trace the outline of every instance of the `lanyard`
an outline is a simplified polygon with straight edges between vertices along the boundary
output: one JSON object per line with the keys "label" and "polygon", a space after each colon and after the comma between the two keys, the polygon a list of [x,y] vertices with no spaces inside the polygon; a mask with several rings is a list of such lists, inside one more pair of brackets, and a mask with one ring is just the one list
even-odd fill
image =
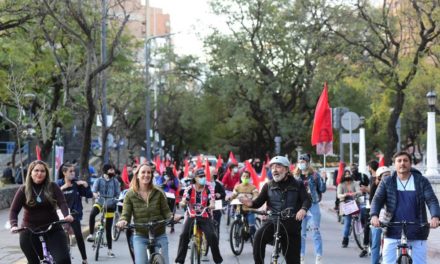
{"label": "lanyard", "polygon": [[406,190],[406,188],[410,180],[412,175],[410,175],[410,176],[406,182],[405,185],[404,185],[400,179],[400,178],[397,177],[405,192]]}

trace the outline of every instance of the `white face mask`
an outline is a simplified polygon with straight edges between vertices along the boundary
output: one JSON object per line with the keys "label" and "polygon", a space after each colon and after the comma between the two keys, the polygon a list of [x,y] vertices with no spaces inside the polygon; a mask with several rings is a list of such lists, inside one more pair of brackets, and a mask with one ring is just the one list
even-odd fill
{"label": "white face mask", "polygon": [[232,173],[237,173],[238,172],[238,168],[236,167],[235,168],[234,167],[232,171],[234,172]]}
{"label": "white face mask", "polygon": [[307,169],[307,164],[305,163],[299,163],[298,166],[299,169],[303,171]]}

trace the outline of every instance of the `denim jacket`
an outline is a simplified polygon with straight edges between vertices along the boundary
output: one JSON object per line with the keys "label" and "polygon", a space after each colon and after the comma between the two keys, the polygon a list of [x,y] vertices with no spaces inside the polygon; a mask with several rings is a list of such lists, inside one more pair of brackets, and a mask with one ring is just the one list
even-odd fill
{"label": "denim jacket", "polygon": [[314,173],[309,173],[307,179],[304,174],[303,176],[302,173],[300,177],[306,186],[306,188],[311,197],[312,201],[312,203],[318,203],[321,201],[322,195],[326,190],[326,184],[325,182],[318,172],[312,172]]}

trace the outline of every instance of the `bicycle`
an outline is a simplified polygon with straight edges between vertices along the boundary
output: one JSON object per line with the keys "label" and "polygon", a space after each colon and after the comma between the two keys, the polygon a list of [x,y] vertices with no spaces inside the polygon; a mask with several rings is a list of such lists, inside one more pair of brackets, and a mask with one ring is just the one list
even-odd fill
{"label": "bicycle", "polygon": [[103,205],[101,209],[101,214],[94,240],[92,247],[95,252],[95,261],[98,261],[99,257],[99,251],[101,247],[101,246],[105,246],[108,244],[106,243],[104,233],[105,235],[105,228],[106,218],[108,217],[112,217],[114,216],[114,212],[107,212],[107,209],[105,205],[107,200],[111,199],[115,199],[112,197],[103,197],[104,201]]}
{"label": "bicycle", "polygon": [[55,221],[49,224],[47,228],[43,230],[37,230],[40,228],[33,229],[26,227],[19,228],[13,232],[18,233],[27,230],[29,230],[33,235],[37,235],[41,244],[42,248],[43,258],[40,258],[40,256],[38,256],[40,263],[41,264],[53,264],[57,263],[55,262],[53,257],[50,253],[49,249],[47,247],[46,242],[44,236],[47,232],[51,230],[53,226],[58,225],[67,224],[70,222],[63,220],[58,220],[60,221]]}
{"label": "bicycle", "polygon": [[411,264],[413,263],[412,256],[412,248],[409,244],[408,246],[407,231],[407,226],[410,225],[422,227],[429,226],[429,223],[422,223],[422,224],[414,222],[404,221],[399,221],[401,222],[396,222],[380,223],[380,226],[383,227],[402,226],[400,242],[398,244],[396,248],[397,252],[397,259],[396,263],[399,264]]}
{"label": "bicycle", "polygon": [[187,211],[189,215],[190,218],[194,218],[194,219],[192,230],[193,229],[191,240],[191,264],[200,264],[201,262],[201,255],[206,256],[208,252],[209,249],[208,242],[202,230],[198,225],[198,218],[203,216],[202,215],[209,209],[208,207],[204,207],[200,212],[201,213],[194,213],[193,215],[187,206]]}
{"label": "bicycle", "polygon": [[353,214],[352,213],[352,217],[350,231],[353,235],[353,237],[359,249],[363,250],[364,249],[363,245],[364,237],[364,228],[361,221],[360,216],[360,212],[358,212]]}
{"label": "bicycle", "polygon": [[244,242],[249,239],[251,240],[251,244],[253,244],[253,237],[251,236],[249,224],[246,215],[243,210],[242,205],[239,201],[235,199],[230,203],[238,207],[237,211],[235,215],[235,219],[232,223],[230,231],[230,246],[233,254],[237,256],[241,254],[244,246]]}
{"label": "bicycle", "polygon": [[124,190],[120,193],[114,214],[114,219],[112,224],[111,233],[112,239],[113,241],[117,241],[119,238],[121,231],[121,229],[116,226],[116,224],[119,220],[121,213],[122,213],[123,203],[125,196],[128,190]]}
{"label": "bicycle", "polygon": [[[156,250],[160,246],[157,241],[154,231],[158,226],[170,224],[170,223],[176,223],[172,220],[166,219],[168,220],[162,220],[152,221],[147,223],[137,224],[130,224],[124,228],[132,231],[138,228],[148,228],[148,239],[147,254],[150,264],[161,264],[165,263],[165,260],[161,253]],[[127,235],[127,240],[129,243],[129,247],[133,262],[135,261],[133,251],[134,253],[131,234],[134,232],[127,232],[128,236]]]}
{"label": "bicycle", "polygon": [[286,219],[295,217],[293,213],[293,208],[290,207],[285,209],[280,212],[269,212],[255,211],[256,214],[264,215],[275,218],[275,219],[271,220],[274,222],[275,226],[274,239],[272,243],[273,244],[273,248],[271,258],[271,264],[279,264],[278,260],[280,256],[281,248],[281,242],[280,244],[281,235],[280,231],[281,221]]}

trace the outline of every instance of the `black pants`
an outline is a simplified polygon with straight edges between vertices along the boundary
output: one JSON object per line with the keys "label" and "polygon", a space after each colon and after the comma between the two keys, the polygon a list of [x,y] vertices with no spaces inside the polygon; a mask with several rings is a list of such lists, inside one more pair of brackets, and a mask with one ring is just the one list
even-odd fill
{"label": "black pants", "polygon": [[216,229],[218,230],[216,230],[218,238],[219,240],[220,238],[220,226],[222,215],[222,211],[220,210],[214,210],[213,213],[213,217],[216,222],[217,222]]}
{"label": "black pants", "polygon": [[[282,253],[286,261],[286,264],[300,264],[301,235],[300,237],[301,223],[292,219],[291,219],[285,221],[281,221],[280,226],[281,239],[280,240]],[[255,235],[253,249],[254,262],[257,264],[264,264],[265,252],[266,244],[273,242],[273,237],[276,227],[275,222],[268,221],[259,229],[257,231]]]}
{"label": "black pants", "polygon": [[[107,243],[108,249],[112,249],[112,245],[111,230],[113,221],[113,217],[109,218],[106,218],[105,225],[105,230]],[[95,220],[96,216],[100,213],[100,211],[98,207],[94,206],[91,211],[89,220],[89,224],[90,234],[92,234],[94,233],[95,225]],[[107,212],[111,212],[110,210]]]}
{"label": "black pants", "polygon": [[[173,216],[174,216],[175,212],[175,203],[176,205],[175,201],[177,200],[171,198],[167,198],[167,202],[170,210]],[[170,224],[172,228],[173,226],[174,228],[174,224],[173,222]]]}
{"label": "black pants", "polygon": [[[46,247],[54,259],[56,263],[70,264],[71,262],[66,236],[61,226],[54,226],[51,230],[44,234],[44,238],[46,243]],[[39,257],[43,259],[42,246],[38,235],[33,234],[28,230],[26,230],[22,232],[21,231],[19,239],[20,241],[20,246],[22,250],[26,257],[29,264],[40,264]]]}
{"label": "black pants", "polygon": [[79,220],[75,219],[70,225],[71,225],[73,231],[77,242],[78,248],[82,257],[83,260],[86,260],[87,258],[86,250],[84,240],[82,234],[81,225]]}
{"label": "black pants", "polygon": [[361,217],[361,221],[364,228],[363,232],[364,232],[363,244],[365,247],[369,245],[370,243],[370,228],[369,213],[370,209],[365,209],[363,214]]}
{"label": "black pants", "polygon": [[[212,256],[215,263],[221,263],[223,260],[220,254],[219,247],[219,243],[218,238],[215,233],[215,229],[214,225],[210,219],[202,218],[201,217],[197,219],[198,225],[204,233],[209,245],[211,249]],[[187,218],[185,221],[182,232],[180,238],[177,256],[175,262],[178,263],[184,263],[188,249],[188,244],[190,240],[194,218]]]}

